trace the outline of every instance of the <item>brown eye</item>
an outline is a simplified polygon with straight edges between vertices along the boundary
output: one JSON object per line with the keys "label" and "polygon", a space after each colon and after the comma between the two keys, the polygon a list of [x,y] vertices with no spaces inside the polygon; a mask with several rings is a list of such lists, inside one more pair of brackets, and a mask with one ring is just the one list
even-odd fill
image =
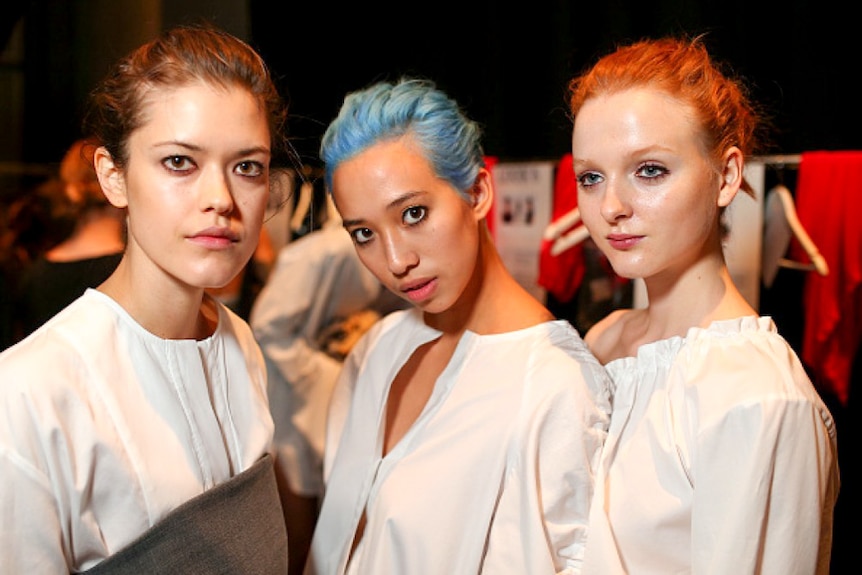
{"label": "brown eye", "polygon": [[418,223],[424,219],[426,212],[426,208],[422,206],[413,206],[406,209],[403,213],[402,218],[404,222],[409,225],[414,225]]}
{"label": "brown eye", "polygon": [[194,165],[191,159],[185,156],[177,155],[175,156],[169,156],[162,161],[163,165],[170,170],[175,171],[186,171],[192,169]]}
{"label": "brown eye", "polygon": [[245,161],[238,164],[235,170],[238,174],[248,177],[256,177],[262,175],[264,172],[264,167],[261,163],[254,161]]}
{"label": "brown eye", "polygon": [[361,245],[366,243],[372,239],[373,235],[370,229],[366,228],[357,228],[350,231],[350,234],[353,239],[355,243]]}

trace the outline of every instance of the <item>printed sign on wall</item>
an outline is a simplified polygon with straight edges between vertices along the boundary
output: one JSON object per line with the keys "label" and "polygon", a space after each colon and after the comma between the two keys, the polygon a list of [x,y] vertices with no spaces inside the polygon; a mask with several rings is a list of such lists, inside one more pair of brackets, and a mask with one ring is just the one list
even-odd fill
{"label": "printed sign on wall", "polygon": [[539,261],[540,250],[543,233],[551,218],[555,161],[500,163],[493,166],[493,173],[496,191],[493,226],[497,247],[505,264],[516,280],[540,301],[545,302],[545,290],[538,285]]}

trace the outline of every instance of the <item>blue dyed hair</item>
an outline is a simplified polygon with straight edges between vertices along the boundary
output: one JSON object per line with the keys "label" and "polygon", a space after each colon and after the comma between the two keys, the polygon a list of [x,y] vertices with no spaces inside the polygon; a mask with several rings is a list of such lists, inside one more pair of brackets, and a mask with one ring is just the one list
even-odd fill
{"label": "blue dyed hair", "polygon": [[327,128],[322,139],[320,154],[325,166],[325,180],[327,188],[331,193],[333,173],[342,162],[347,161],[378,142],[395,139],[410,133],[431,164],[436,175],[453,185],[466,200],[471,200],[470,192],[480,169],[485,166],[480,127],[463,113],[457,102],[440,90],[429,80],[414,78],[403,78],[394,83],[383,81],[347,95],[337,116]]}

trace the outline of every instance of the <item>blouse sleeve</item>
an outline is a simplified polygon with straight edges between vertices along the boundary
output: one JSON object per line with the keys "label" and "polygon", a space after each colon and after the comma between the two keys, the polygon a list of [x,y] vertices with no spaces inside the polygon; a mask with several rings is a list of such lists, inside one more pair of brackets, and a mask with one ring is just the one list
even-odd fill
{"label": "blouse sleeve", "polygon": [[[0,573],[69,573],[71,550],[64,549],[66,527],[72,519],[63,517],[57,498],[69,497],[64,487],[67,477],[58,478],[50,473],[52,466],[64,473],[69,469],[69,455],[64,446],[69,445],[69,435],[55,427],[49,435],[42,428],[41,422],[54,420],[55,405],[76,404],[68,395],[55,402],[42,401],[30,395],[27,383],[41,390],[49,390],[69,376],[67,363],[55,360],[45,363],[41,358],[51,355],[41,348],[27,358],[25,354],[5,355],[0,359],[0,492],[0,515],[3,519],[0,529]],[[35,364],[41,361],[42,374],[37,374]],[[87,540],[87,533],[79,533],[82,543]],[[78,433],[87,434],[86,429],[77,429]]]}
{"label": "blouse sleeve", "polygon": [[829,556],[832,516],[838,485],[835,431],[831,417],[814,389],[797,357],[782,338],[774,333],[757,332],[749,337],[730,339],[702,348],[693,346],[688,367],[677,372],[684,385],[670,389],[684,390],[679,399],[688,405],[678,405],[680,434],[691,434],[687,441],[681,442],[680,457],[686,462],[693,488],[692,523],[692,573],[750,573],[801,574],[822,573]]}
{"label": "blouse sleeve", "polygon": [[528,376],[527,396],[518,434],[516,464],[508,471],[491,534],[483,573],[555,573],[569,575],[580,573],[587,533],[587,525],[596,469],[607,432],[610,407],[607,392],[609,384],[605,371],[593,358],[553,357],[546,355],[531,358],[534,364]]}
{"label": "blouse sleeve", "polygon": [[46,477],[24,461],[17,460],[13,454],[4,449],[0,449],[0,476],[3,484],[0,490],[0,514],[3,518],[3,523],[0,527],[0,573],[67,573],[68,569],[60,535],[63,531],[57,507]]}

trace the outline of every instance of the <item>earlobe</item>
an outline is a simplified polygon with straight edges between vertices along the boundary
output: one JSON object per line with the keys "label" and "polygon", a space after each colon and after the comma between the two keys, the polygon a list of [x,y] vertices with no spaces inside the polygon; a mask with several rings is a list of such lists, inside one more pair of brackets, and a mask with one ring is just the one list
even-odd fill
{"label": "earlobe", "polygon": [[738,147],[734,146],[726,151],[724,155],[722,178],[722,183],[717,202],[719,207],[725,207],[729,205],[734,198],[741,187],[743,180],[743,170],[744,164],[742,151]]}
{"label": "earlobe", "polygon": [[485,218],[490,211],[493,204],[494,196],[493,179],[489,170],[482,168],[478,174],[472,190],[473,204],[473,211],[478,221]]}
{"label": "earlobe", "polygon": [[125,208],[128,204],[126,193],[125,181],[124,174],[114,162],[113,158],[106,148],[101,146],[96,149],[94,156],[94,166],[103,192],[110,203],[117,208]]}

